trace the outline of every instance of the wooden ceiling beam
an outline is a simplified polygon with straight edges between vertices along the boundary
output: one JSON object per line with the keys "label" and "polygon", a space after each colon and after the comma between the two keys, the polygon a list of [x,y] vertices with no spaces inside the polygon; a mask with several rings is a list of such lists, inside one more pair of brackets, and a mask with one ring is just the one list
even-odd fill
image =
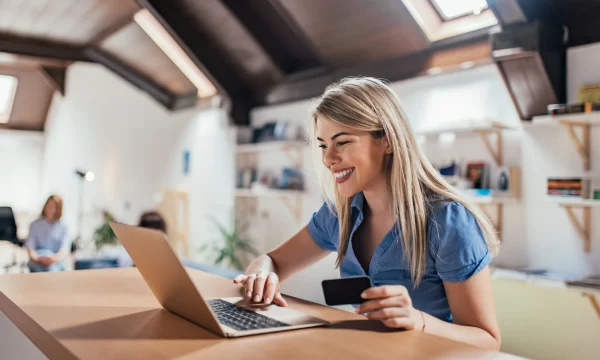
{"label": "wooden ceiling beam", "polygon": [[63,97],[66,92],[66,67],[41,66],[40,71],[44,77],[52,87],[60,92]]}
{"label": "wooden ceiling beam", "polygon": [[133,21],[133,14],[127,14],[120,19],[118,19],[113,23],[104,29],[93,38],[90,42],[91,45],[96,46],[100,45],[102,42],[118,32]]}
{"label": "wooden ceiling beam", "polygon": [[58,60],[75,61],[90,62],[90,59],[84,54],[84,47],[80,46],[75,46],[59,43],[5,35],[0,35],[0,52],[9,53],[34,57]]}
{"label": "wooden ceiling beam", "polygon": [[216,86],[220,93],[227,96],[231,105],[231,116],[236,124],[249,124],[249,111],[253,106],[258,105],[257,97],[254,92],[236,72],[231,71],[232,67],[227,64],[228,56],[222,52],[214,42],[194,19],[190,17],[187,11],[180,3],[166,0],[137,0],[140,5],[149,10],[196,65],[211,81]]}
{"label": "wooden ceiling beam", "polygon": [[345,77],[358,75],[371,76],[385,79],[391,82],[401,81],[430,73],[442,71],[453,71],[482,64],[492,63],[491,46],[487,36],[483,37],[472,38],[464,43],[434,47],[424,51],[397,59],[344,69],[279,84],[273,87],[266,96],[266,103],[273,104],[306,99],[321,95],[324,91],[326,86]]}
{"label": "wooden ceiling beam", "polygon": [[275,0],[269,0],[258,2],[254,1],[220,0],[247,30],[284,74],[289,74],[323,66],[323,62],[318,57],[315,49],[290,16]]}
{"label": "wooden ceiling beam", "polygon": [[[126,64],[114,56],[103,50],[98,48],[89,47],[85,52],[88,57],[92,60],[103,65],[107,68],[135,86],[152,96],[158,102],[170,110],[176,110],[182,108],[181,103],[181,97],[171,92],[166,88],[157,83],[150,78],[136,69]],[[195,92],[194,98],[197,98],[197,92]],[[190,97],[187,93],[184,97]]]}

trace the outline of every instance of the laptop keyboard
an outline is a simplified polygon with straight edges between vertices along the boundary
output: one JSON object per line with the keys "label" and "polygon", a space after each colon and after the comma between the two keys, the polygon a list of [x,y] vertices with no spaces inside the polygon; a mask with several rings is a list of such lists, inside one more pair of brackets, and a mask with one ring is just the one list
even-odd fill
{"label": "laptop keyboard", "polygon": [[213,299],[207,301],[207,302],[217,317],[219,322],[236,330],[241,331],[291,326],[290,325],[241,307],[235,305],[220,299]]}

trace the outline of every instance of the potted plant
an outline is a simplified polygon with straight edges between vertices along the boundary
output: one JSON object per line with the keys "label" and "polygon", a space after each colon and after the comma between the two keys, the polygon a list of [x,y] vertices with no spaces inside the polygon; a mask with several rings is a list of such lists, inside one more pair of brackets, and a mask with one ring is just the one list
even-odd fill
{"label": "potted plant", "polygon": [[104,221],[99,227],[95,229],[93,237],[94,245],[95,243],[96,250],[100,250],[103,246],[108,244],[113,245],[118,244],[118,240],[115,234],[109,224],[110,221],[114,221],[114,217],[108,211],[104,211],[103,214]]}
{"label": "potted plant", "polygon": [[210,246],[207,244],[202,245],[199,250],[203,252],[210,248],[218,255],[214,263],[218,265],[225,264],[238,270],[243,270],[244,264],[246,257],[250,254],[257,256],[259,253],[251,244],[249,240],[244,237],[248,227],[248,223],[235,219],[233,229],[229,230],[217,221],[212,219],[219,232],[221,238],[217,240]]}

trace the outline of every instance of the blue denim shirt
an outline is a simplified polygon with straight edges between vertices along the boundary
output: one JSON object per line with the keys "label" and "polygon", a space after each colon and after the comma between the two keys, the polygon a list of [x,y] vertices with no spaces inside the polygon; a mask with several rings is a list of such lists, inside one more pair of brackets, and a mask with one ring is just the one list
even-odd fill
{"label": "blue denim shirt", "polygon": [[[429,250],[427,254],[426,271],[418,287],[414,289],[407,260],[404,256],[401,236],[396,225],[388,232],[373,253],[367,273],[363,269],[355,255],[352,242],[354,233],[363,221],[364,194],[358,193],[354,198],[351,205],[352,227],[348,248],[340,267],[340,277],[366,275],[371,278],[373,286],[392,285],[402,285],[408,288],[414,307],[445,321],[452,322],[453,320],[442,281],[453,282],[464,281],[477,273],[490,263],[491,259],[482,231],[473,215],[461,203],[451,202],[433,202],[427,225],[427,238]],[[308,231],[319,246],[330,251],[338,251],[339,230],[337,217],[323,204],[319,211],[314,213],[308,225]]]}

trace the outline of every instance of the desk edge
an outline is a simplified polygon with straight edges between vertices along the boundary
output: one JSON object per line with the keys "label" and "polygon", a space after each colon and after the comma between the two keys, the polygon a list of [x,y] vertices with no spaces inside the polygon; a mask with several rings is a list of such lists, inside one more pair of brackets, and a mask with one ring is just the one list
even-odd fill
{"label": "desk edge", "polygon": [[18,306],[13,302],[0,290],[0,309],[15,326],[42,352],[46,356],[50,359],[77,359],[77,357],[71,352],[54,337],[30,317]]}

